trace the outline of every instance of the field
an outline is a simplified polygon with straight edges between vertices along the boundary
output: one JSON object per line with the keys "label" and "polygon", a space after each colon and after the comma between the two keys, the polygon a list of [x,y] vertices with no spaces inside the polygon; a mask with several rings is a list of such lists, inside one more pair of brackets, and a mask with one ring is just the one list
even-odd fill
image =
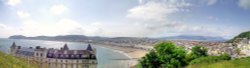
{"label": "field", "polygon": [[4,53],[0,51],[0,68],[35,68],[35,67],[28,64],[23,61],[20,60],[15,58],[12,56]]}
{"label": "field", "polygon": [[221,61],[214,63],[201,63],[187,66],[187,68],[249,68],[250,66],[250,58],[240,58],[242,59],[238,59],[226,61]]}

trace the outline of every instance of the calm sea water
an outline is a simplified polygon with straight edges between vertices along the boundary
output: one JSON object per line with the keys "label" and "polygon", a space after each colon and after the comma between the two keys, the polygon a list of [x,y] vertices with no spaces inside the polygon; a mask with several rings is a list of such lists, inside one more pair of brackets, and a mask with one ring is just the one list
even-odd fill
{"label": "calm sea water", "polygon": [[[51,41],[34,40],[26,40],[10,39],[0,39],[0,50],[4,52],[9,53],[10,51],[10,47],[15,40],[16,44],[16,45],[24,47],[32,47],[39,46],[49,48],[58,48],[63,47],[65,43],[67,43],[69,48],[72,49],[86,49],[87,45],[88,44],[76,42],[67,42]],[[98,68],[129,68],[130,65],[135,63],[135,61],[129,60],[112,60],[115,59],[127,59],[128,57],[121,53],[114,50],[102,47],[98,45],[93,45],[91,46],[97,49],[97,50]]]}

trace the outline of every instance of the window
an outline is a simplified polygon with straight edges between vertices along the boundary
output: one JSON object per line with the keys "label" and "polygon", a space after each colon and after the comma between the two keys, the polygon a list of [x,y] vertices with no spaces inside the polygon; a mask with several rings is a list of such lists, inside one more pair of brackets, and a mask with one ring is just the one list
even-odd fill
{"label": "window", "polygon": [[82,65],[82,68],[89,68],[89,65]]}
{"label": "window", "polygon": [[66,58],[70,57],[68,56],[70,55],[66,55]]}
{"label": "window", "polygon": [[62,59],[63,57],[64,56],[59,54]]}
{"label": "window", "polygon": [[87,58],[87,55],[82,55],[82,58]]}
{"label": "window", "polygon": [[40,56],[42,57],[43,55],[41,52]]}
{"label": "window", "polygon": [[52,54],[48,54],[48,57],[53,57]]}
{"label": "window", "polygon": [[76,58],[79,58],[80,55],[76,55]]}

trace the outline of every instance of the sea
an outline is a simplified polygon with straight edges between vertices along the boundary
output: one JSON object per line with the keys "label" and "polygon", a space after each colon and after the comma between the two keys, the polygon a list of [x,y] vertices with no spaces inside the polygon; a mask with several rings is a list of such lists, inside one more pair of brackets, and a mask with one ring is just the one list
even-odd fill
{"label": "sea", "polygon": [[[96,48],[97,52],[96,52],[98,64],[97,63],[97,68],[128,68],[132,65],[136,63],[136,61],[134,60],[116,60],[119,59],[129,59],[129,57],[127,55],[120,51],[111,49],[109,48],[102,47],[102,45],[92,45],[93,48]],[[58,48],[58,49],[64,46],[64,45],[66,42],[69,48],[70,49],[74,49],[79,50],[86,49],[87,45],[86,43],[78,42],[71,42],[53,41],[35,40],[16,39],[15,39],[0,39],[0,51],[2,51],[8,54],[10,53],[10,46],[11,46],[13,42],[15,42],[17,46],[28,47],[32,47],[39,46],[47,48]]]}

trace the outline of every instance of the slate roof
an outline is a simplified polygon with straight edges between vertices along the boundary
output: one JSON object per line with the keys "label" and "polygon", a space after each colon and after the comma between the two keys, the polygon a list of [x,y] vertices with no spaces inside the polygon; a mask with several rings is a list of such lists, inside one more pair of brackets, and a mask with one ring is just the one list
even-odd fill
{"label": "slate roof", "polygon": [[16,46],[15,42],[13,42],[11,48],[15,48]]}
{"label": "slate roof", "polygon": [[94,54],[87,50],[63,50],[53,49],[49,49],[47,55],[48,58],[52,58],[65,59],[81,59],[92,58],[90,57],[95,55]]}
{"label": "slate roof", "polygon": [[[34,56],[34,52],[37,51],[46,51],[47,53],[47,58],[51,58],[64,59],[96,59],[96,57],[90,44],[88,44],[88,46],[86,50],[69,50],[67,45],[66,43],[63,49],[52,49],[40,48],[40,46],[38,46],[35,48],[29,47],[31,48],[29,48],[18,46],[18,49],[16,53],[17,54],[28,56]],[[12,44],[15,45],[15,43]]]}
{"label": "slate roof", "polygon": [[88,44],[87,50],[92,51],[93,51],[93,50],[90,44]]}
{"label": "slate roof", "polygon": [[28,56],[33,56],[34,54],[35,49],[27,48],[23,47],[23,48],[17,50],[16,54],[18,54]]}

